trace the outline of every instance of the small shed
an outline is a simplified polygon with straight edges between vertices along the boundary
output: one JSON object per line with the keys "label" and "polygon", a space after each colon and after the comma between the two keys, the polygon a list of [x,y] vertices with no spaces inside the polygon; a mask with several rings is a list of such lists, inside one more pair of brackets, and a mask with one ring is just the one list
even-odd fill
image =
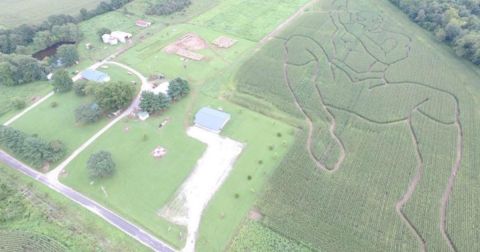
{"label": "small shed", "polygon": [[144,28],[150,27],[152,23],[144,20],[137,20],[136,23],[137,26]]}
{"label": "small shed", "polygon": [[231,118],[230,114],[221,111],[206,107],[205,107],[201,109],[196,113],[194,122],[195,126],[217,133],[220,133],[221,131],[230,119]]}
{"label": "small shed", "polygon": [[137,113],[138,118],[142,121],[144,121],[150,117],[148,116],[150,116],[148,112],[142,111]]}
{"label": "small shed", "polygon": [[81,75],[82,79],[102,83],[110,81],[110,76],[107,74],[103,72],[98,71],[89,69],[86,70],[81,73]]}

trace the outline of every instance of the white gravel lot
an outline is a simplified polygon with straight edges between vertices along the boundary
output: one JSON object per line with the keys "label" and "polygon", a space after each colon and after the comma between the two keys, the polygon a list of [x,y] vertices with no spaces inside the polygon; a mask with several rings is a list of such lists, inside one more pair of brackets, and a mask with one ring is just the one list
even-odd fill
{"label": "white gravel lot", "polygon": [[208,145],[207,149],[203,155],[198,161],[194,170],[183,184],[173,200],[165,207],[160,211],[160,215],[177,224],[187,226],[188,231],[186,247],[181,251],[191,252],[195,250],[195,245],[197,234],[201,219],[202,213],[210,200],[223,183],[228,176],[233,167],[234,163],[240,154],[244,146],[243,144],[233,140],[197,127],[190,127],[186,133],[190,136]]}

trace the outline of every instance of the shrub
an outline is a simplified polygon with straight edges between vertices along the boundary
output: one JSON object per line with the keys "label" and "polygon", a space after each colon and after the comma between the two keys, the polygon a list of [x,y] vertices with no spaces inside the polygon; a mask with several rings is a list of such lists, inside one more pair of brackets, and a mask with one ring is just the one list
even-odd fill
{"label": "shrub", "polygon": [[16,98],[13,98],[11,102],[13,107],[18,110],[22,109],[26,107],[26,103],[25,100],[18,97],[14,97]]}
{"label": "shrub", "polygon": [[51,102],[50,105],[51,108],[55,108],[58,107],[58,102],[54,101],[55,102]]}

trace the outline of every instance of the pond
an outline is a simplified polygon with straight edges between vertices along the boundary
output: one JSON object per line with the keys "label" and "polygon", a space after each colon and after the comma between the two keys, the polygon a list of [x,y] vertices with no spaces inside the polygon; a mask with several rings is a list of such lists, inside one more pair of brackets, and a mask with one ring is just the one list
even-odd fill
{"label": "pond", "polygon": [[47,57],[50,57],[56,54],[57,50],[60,46],[68,44],[68,45],[75,44],[75,42],[59,42],[45,49],[38,51],[31,56],[39,60],[42,60]]}

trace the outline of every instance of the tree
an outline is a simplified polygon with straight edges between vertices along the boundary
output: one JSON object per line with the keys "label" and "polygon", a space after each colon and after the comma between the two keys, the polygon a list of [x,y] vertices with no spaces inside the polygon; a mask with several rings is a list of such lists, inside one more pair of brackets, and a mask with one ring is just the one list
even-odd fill
{"label": "tree", "polygon": [[170,82],[168,91],[168,95],[172,101],[176,101],[182,97],[186,96],[190,92],[190,88],[188,82],[185,80],[180,78],[176,78]]}
{"label": "tree", "polygon": [[94,103],[90,103],[92,104],[87,104],[79,106],[75,111],[75,114],[76,122],[85,124],[89,124],[97,122],[101,117],[102,112],[101,111],[100,107],[96,104]]}
{"label": "tree", "polygon": [[105,34],[110,34],[111,32],[111,30],[107,28],[103,27],[104,28],[100,28],[97,32],[97,36],[98,35],[100,39],[102,39],[101,37]]}
{"label": "tree", "polygon": [[62,69],[55,73],[53,77],[53,81],[54,91],[59,93],[63,93],[67,92],[71,90],[73,85],[73,81],[69,74],[66,70]]}
{"label": "tree", "polygon": [[82,80],[84,79],[76,81],[73,85],[73,89],[76,95],[81,96],[86,96],[87,94],[87,86],[91,85],[90,84],[87,80]]}
{"label": "tree", "polygon": [[45,140],[37,136],[28,135],[25,133],[15,129],[5,126],[0,126],[0,145],[4,146],[24,160],[36,167],[40,167],[48,162],[56,162],[62,159],[66,153],[65,145],[60,141],[56,140],[49,143]]}
{"label": "tree", "polygon": [[159,3],[150,5],[146,12],[147,15],[169,15],[183,10],[188,7],[191,3],[191,0],[167,0]]}
{"label": "tree", "polygon": [[112,158],[112,156],[110,152],[104,151],[99,151],[99,152],[92,154],[89,159],[87,163],[87,167],[89,172],[89,175],[90,179],[99,179],[109,177],[113,175],[115,171],[116,166]]}
{"label": "tree", "polygon": [[142,110],[147,112],[151,114],[157,112],[166,110],[169,106],[170,104],[170,100],[165,94],[161,93],[160,92],[157,96],[152,92],[148,91],[144,91],[141,95],[140,107]]}
{"label": "tree", "polygon": [[135,88],[131,84],[124,82],[114,82],[94,87],[94,96],[96,102],[104,112],[110,112],[122,109],[128,106],[131,102],[135,94]]}
{"label": "tree", "polygon": [[17,83],[15,80],[13,67],[10,63],[6,62],[0,62],[0,85],[11,86],[13,86],[17,84]]}
{"label": "tree", "polygon": [[159,110],[159,106],[157,97],[153,92],[147,91],[143,91],[141,95],[141,100],[139,106],[142,110],[143,111],[145,111],[151,114]]}
{"label": "tree", "polygon": [[60,59],[63,64],[68,67],[74,65],[79,59],[79,55],[77,49],[75,45],[63,45],[58,48],[56,55],[57,58]]}

